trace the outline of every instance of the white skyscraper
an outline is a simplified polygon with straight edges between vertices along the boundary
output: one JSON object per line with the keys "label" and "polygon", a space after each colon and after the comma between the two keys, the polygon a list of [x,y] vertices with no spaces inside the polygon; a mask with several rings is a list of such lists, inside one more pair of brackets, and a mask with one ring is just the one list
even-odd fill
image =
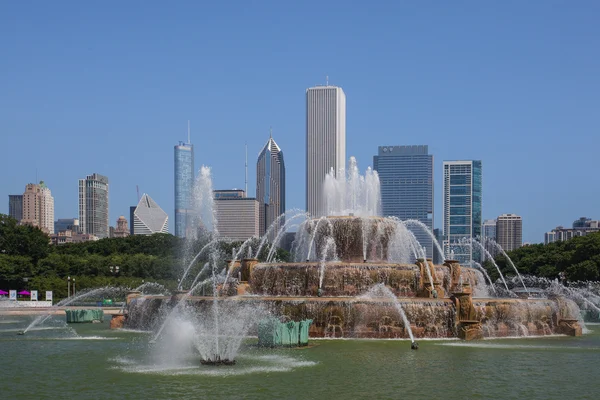
{"label": "white skyscraper", "polygon": [[313,217],[322,216],[324,212],[324,201],[323,184],[326,174],[332,169],[337,174],[341,170],[345,170],[346,150],[346,98],[342,88],[328,85],[309,88],[306,92],[306,209]]}
{"label": "white skyscraper", "polygon": [[133,235],[150,235],[156,233],[168,233],[168,216],[166,212],[160,208],[156,202],[148,195],[144,193],[133,213]]}

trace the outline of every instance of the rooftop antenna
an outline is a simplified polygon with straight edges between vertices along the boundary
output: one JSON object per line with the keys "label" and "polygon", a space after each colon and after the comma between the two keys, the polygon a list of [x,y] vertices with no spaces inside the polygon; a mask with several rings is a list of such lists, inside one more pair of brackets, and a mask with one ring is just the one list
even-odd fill
{"label": "rooftop antenna", "polygon": [[247,143],[245,143],[245,191],[247,197],[248,195],[248,166],[247,147]]}
{"label": "rooftop antenna", "polygon": [[272,126],[270,126],[270,139],[272,139]]}
{"label": "rooftop antenna", "polygon": [[192,143],[191,142],[190,137],[190,120],[188,120],[188,144]]}
{"label": "rooftop antenna", "polygon": [[326,77],[326,86],[329,86],[328,81],[328,74]]}

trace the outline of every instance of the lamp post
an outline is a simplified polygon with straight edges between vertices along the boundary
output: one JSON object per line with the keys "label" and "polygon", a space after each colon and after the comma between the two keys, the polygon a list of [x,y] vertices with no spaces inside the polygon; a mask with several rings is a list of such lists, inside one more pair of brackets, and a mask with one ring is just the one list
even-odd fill
{"label": "lamp post", "polygon": [[120,267],[118,266],[110,266],[109,269],[112,275],[114,272],[114,275],[118,275]]}
{"label": "lamp post", "polygon": [[68,293],[67,298],[71,297],[70,296],[70,287],[71,279],[69,275],[68,277]]}
{"label": "lamp post", "polygon": [[76,292],[75,285],[75,278],[73,278],[73,294],[74,296]]}

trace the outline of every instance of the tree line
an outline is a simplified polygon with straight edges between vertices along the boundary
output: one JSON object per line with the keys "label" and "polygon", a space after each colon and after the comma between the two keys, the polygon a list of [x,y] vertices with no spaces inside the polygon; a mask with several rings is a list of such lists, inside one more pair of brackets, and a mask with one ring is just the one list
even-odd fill
{"label": "tree line", "polygon": [[[0,214],[0,289],[30,289],[42,291],[53,290],[55,299],[67,297],[67,278],[75,279],[77,290],[107,286],[119,286],[136,287],[145,282],[157,282],[169,288],[175,288],[184,270],[197,253],[209,242],[210,238],[206,235],[195,241],[187,241],[169,234],[135,235],[122,238],[111,238],[79,243],[69,243],[55,246],[50,244],[49,236],[36,227],[18,224],[16,220],[6,215]],[[220,268],[225,268],[225,261],[241,243],[220,242],[209,250],[219,252]],[[208,259],[211,251],[205,251],[190,269],[189,279],[193,279]],[[277,249],[276,257],[284,262],[289,258],[289,254],[281,249]],[[264,260],[270,247],[266,244],[258,258]],[[257,249],[258,239],[251,247]]]}
{"label": "tree line", "polygon": [[[600,231],[583,236],[547,244],[536,244],[524,246],[507,253],[521,274],[533,275],[552,279],[560,277],[561,272],[568,281],[597,281],[600,277]],[[514,275],[514,272],[507,259],[503,255],[499,255],[494,258],[504,275]],[[495,268],[487,261],[485,265],[492,278],[498,278],[498,274]]]}

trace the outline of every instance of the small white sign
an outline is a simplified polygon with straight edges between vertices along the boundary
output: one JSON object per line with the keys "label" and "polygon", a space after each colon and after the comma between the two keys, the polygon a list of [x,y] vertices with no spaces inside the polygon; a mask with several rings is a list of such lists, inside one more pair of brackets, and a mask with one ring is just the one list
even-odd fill
{"label": "small white sign", "polygon": [[9,299],[12,300],[17,300],[17,291],[15,290],[9,290]]}
{"label": "small white sign", "polygon": [[38,301],[38,291],[36,290],[32,290],[30,294],[30,300],[33,301]]}
{"label": "small white sign", "polygon": [[46,294],[46,301],[53,301],[53,292],[51,291],[47,291],[45,292]]}

